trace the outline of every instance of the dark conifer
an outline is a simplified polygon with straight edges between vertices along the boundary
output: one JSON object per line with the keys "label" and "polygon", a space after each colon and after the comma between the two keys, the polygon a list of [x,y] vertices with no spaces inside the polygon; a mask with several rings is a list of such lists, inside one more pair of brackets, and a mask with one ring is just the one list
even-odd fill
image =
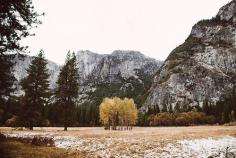
{"label": "dark conifer", "polygon": [[24,78],[21,82],[22,89],[23,89],[25,93],[24,98],[24,107],[23,120],[25,124],[25,126],[30,128],[31,130],[35,126],[40,126],[40,124],[42,120],[42,113],[43,109],[47,102],[49,97],[50,97],[49,86],[49,76],[47,66],[47,61],[44,56],[42,51],[40,51],[40,52],[32,61],[28,69],[27,70],[28,76]]}
{"label": "dark conifer", "polygon": [[0,55],[0,105],[3,105],[10,96],[13,91],[14,93],[14,88],[13,86],[15,79],[14,75],[11,73],[12,69],[12,64],[10,60],[10,56],[5,55],[1,54]]}
{"label": "dark conifer", "polygon": [[34,11],[34,6],[33,8],[32,0],[1,0],[0,9],[0,39],[0,54],[11,51],[18,50],[23,50],[23,46],[20,46],[19,41],[23,38],[30,35],[29,31],[31,28],[36,26],[36,25],[41,23],[38,19],[39,14],[38,13]]}
{"label": "dark conifer", "polygon": [[58,85],[56,93],[57,100],[59,104],[63,107],[64,125],[64,130],[66,131],[69,124],[69,120],[70,120],[72,115],[71,115],[70,111],[74,108],[75,105],[77,100],[79,87],[78,86],[78,72],[77,68],[76,57],[74,53],[73,52],[71,57],[70,51],[67,55],[67,60],[66,58],[65,64],[61,69],[59,75],[57,83]]}
{"label": "dark conifer", "polygon": [[163,104],[162,111],[160,112],[167,112],[168,111],[167,104]]}

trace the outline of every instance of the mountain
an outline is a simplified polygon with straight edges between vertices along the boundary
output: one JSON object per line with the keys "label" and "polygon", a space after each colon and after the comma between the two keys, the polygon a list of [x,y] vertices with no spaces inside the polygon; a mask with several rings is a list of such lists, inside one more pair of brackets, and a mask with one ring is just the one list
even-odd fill
{"label": "mountain", "polygon": [[183,106],[185,105],[198,106],[202,106],[205,100],[214,104],[226,95],[231,93],[235,89],[236,81],[236,0],[233,0],[219,10],[218,14],[213,18],[209,20],[202,20],[193,26],[191,33],[184,43],[179,46],[172,51],[162,66],[158,71],[155,76],[146,101],[143,106],[144,110],[155,105],[162,107],[165,105],[173,107],[177,105]]}
{"label": "mountain", "polygon": [[[15,93],[16,96],[23,94],[23,91],[21,91],[21,88],[19,84],[20,80],[27,76],[27,70],[33,58],[32,56],[24,55],[26,54],[22,54],[16,53],[18,54],[11,55],[12,62],[14,63],[13,72],[14,75],[17,81],[16,80],[16,85],[17,89]],[[51,61],[48,61],[48,63],[47,67],[49,71],[48,73],[50,74],[49,80],[50,82],[50,89],[54,89],[56,86],[57,77],[59,73],[60,67],[55,63]]]}
{"label": "mountain", "polygon": [[107,96],[109,97],[113,96],[126,97],[131,97],[135,99],[136,103],[140,105],[144,102],[146,98],[145,94],[150,87],[154,75],[160,66],[161,66],[162,62],[145,56],[141,53],[137,51],[124,51],[118,50],[114,51],[110,54],[97,54],[87,50],[77,52],[77,57],[79,70],[80,82],[80,93],[79,97],[80,103],[92,102],[97,105],[101,103],[102,99]]}
{"label": "mountain", "polygon": [[[103,98],[107,96],[133,97],[140,106],[145,100],[145,95],[146,91],[150,88],[153,77],[157,70],[161,66],[162,62],[145,56],[141,53],[137,51],[125,51],[117,50],[109,54],[98,54],[87,50],[85,51],[78,51],[76,54],[78,67],[79,77],[80,90],[79,95],[79,103],[88,103],[100,104]],[[13,62],[16,63],[13,70],[15,76],[18,82],[27,75],[26,70],[31,62],[32,58],[31,56],[17,54],[13,59]],[[53,89],[56,87],[56,82],[58,74],[59,74],[60,66],[50,61],[49,62],[48,66],[50,77],[50,88]],[[17,93],[18,95],[23,93],[18,90]],[[20,89],[19,85],[17,89]]]}

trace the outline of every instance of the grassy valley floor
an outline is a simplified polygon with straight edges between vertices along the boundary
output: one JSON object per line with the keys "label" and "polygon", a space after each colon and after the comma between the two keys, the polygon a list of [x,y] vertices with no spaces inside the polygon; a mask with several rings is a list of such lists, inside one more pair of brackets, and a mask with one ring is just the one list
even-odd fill
{"label": "grassy valley floor", "polygon": [[5,140],[0,142],[0,157],[3,158],[86,158],[89,156],[85,153],[76,151],[62,149],[54,147],[35,146],[29,145],[31,144],[22,143],[18,141],[9,140]]}
{"label": "grassy valley floor", "polygon": [[22,130],[24,131],[11,130],[13,128],[0,128],[1,132],[8,137],[23,138],[32,138],[37,136],[53,138],[56,147],[44,147],[32,146],[29,144],[24,144],[14,141],[9,141],[1,143],[1,151],[5,152],[5,155],[10,155],[10,157],[33,157],[35,158],[40,157],[44,158],[49,157],[73,157],[133,157],[143,157],[147,158],[156,157],[207,157],[211,156],[218,157],[223,157],[228,152],[233,155],[236,155],[236,135],[236,126],[193,126],[191,127],[136,127],[131,131],[107,131],[100,127],[91,127],[69,128],[69,131],[65,132],[64,133],[63,128],[37,128],[33,131]]}

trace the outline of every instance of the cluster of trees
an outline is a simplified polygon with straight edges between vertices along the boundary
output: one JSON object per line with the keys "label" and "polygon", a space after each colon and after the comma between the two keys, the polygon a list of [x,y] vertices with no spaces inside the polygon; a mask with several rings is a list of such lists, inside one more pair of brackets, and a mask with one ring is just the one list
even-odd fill
{"label": "cluster of trees", "polygon": [[[76,57],[74,53],[68,53],[65,63],[62,67],[59,74],[57,82],[57,87],[53,93],[49,88],[49,76],[47,66],[47,61],[44,56],[42,50],[32,61],[27,70],[27,76],[21,80],[20,84],[25,94],[17,99],[10,96],[5,106],[0,107],[2,115],[0,113],[0,119],[5,125],[18,126],[23,126],[27,127],[32,130],[36,126],[48,126],[51,124],[49,120],[57,119],[63,122],[64,130],[67,130],[67,125],[68,127],[70,121],[73,117],[72,112],[76,105],[78,93],[78,74],[76,62]],[[16,111],[19,110],[19,112]]]}
{"label": "cluster of trees", "polygon": [[105,127],[105,129],[109,129],[116,130],[118,125],[120,130],[127,129],[127,130],[132,129],[132,126],[136,124],[137,118],[137,114],[138,112],[135,104],[133,100],[133,99],[124,98],[123,100],[117,97],[113,97],[115,98],[104,98],[99,108],[100,120]]}
{"label": "cluster of trees", "polygon": [[236,119],[235,113],[236,109],[236,94],[234,90],[231,95],[230,93],[215,104],[211,103],[207,99],[203,102],[203,106],[201,107],[199,106],[191,107],[186,104],[182,105],[178,103],[176,105],[173,109],[171,105],[167,106],[167,105],[163,106],[161,110],[157,104],[153,107],[148,109],[149,110],[145,113],[139,113],[138,120],[138,125],[143,126],[185,126],[189,125],[212,124],[222,124],[230,122],[234,122]]}
{"label": "cluster of trees", "polygon": [[[14,63],[11,62],[11,58],[9,58],[9,52],[18,51],[25,51],[26,47],[21,46],[19,42],[22,38],[32,35],[29,30],[42,22],[38,18],[40,15],[35,11],[31,0],[20,0],[16,1],[2,0],[0,7],[0,66],[0,123],[4,122],[8,118],[12,115],[12,111],[14,111],[14,114],[21,114],[20,106],[16,107],[12,105],[20,105],[15,97],[11,95],[15,90],[14,83],[16,80],[12,72],[12,68]],[[18,120],[18,117],[13,115],[11,119],[6,122],[7,124],[14,120]]]}

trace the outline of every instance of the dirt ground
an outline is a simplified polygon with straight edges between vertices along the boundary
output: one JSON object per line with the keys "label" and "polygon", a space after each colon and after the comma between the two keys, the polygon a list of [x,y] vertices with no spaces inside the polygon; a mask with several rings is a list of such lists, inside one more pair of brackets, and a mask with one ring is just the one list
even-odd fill
{"label": "dirt ground", "polygon": [[63,127],[46,127],[40,128],[36,127],[33,131],[26,130],[20,131],[22,130],[14,130],[14,128],[6,127],[0,127],[0,132],[21,133],[29,132],[32,133],[45,135],[43,134],[45,133],[53,134],[55,136],[77,136],[83,138],[93,138],[116,137],[139,138],[157,140],[168,139],[172,140],[185,139],[204,138],[211,137],[218,137],[227,135],[236,137],[236,126],[191,126],[189,127],[134,127],[132,131],[112,131],[106,130],[105,131],[103,127],[84,127],[68,128],[68,131],[63,131]]}

